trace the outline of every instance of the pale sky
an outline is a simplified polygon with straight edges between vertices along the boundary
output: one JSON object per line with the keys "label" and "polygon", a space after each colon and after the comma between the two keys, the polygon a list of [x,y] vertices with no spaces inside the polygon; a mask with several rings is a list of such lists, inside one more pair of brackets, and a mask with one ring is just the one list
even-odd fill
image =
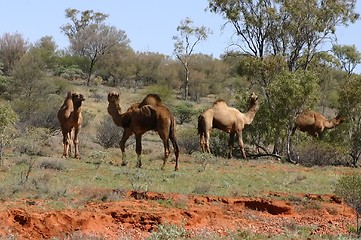
{"label": "pale sky", "polygon": [[[60,31],[60,27],[70,21],[65,18],[65,8],[74,8],[81,11],[87,10],[91,10],[108,14],[107,24],[115,27],[120,30],[124,30],[131,42],[130,45],[136,51],[148,51],[162,53],[168,55],[172,55],[173,51],[173,36],[179,33],[175,30],[182,20],[188,17],[193,21],[193,26],[204,26],[212,30],[213,34],[209,36],[207,40],[197,45],[195,51],[211,55],[216,58],[225,52],[232,36],[233,28],[229,25],[225,30],[221,30],[222,25],[226,22],[222,17],[204,10],[208,5],[208,0],[145,0],[141,1],[107,0],[33,0],[29,1],[21,0],[2,0],[2,10],[0,16],[0,35],[7,33],[21,33],[25,39],[32,43],[44,36],[52,36],[61,50],[68,46],[68,41],[66,36]],[[338,29],[336,32],[339,44],[354,44],[361,53],[361,22],[359,21],[347,28]],[[356,10],[361,13],[361,2],[358,1]]]}

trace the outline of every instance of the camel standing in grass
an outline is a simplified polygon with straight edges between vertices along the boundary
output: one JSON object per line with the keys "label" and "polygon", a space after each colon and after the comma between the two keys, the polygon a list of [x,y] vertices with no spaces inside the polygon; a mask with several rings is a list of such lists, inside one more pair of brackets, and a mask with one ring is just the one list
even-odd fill
{"label": "camel standing in grass", "polygon": [[287,147],[287,152],[289,160],[292,162],[294,161],[291,158],[290,149],[291,141],[291,137],[297,129],[308,134],[313,137],[317,138],[321,137],[325,130],[334,128],[346,120],[346,117],[339,114],[336,117],[329,120],[324,117],[321,113],[309,110],[305,110],[296,116],[295,121],[294,119],[294,124],[288,136]]}
{"label": "camel standing in grass", "polygon": [[246,113],[242,113],[238,110],[234,108],[228,107],[224,100],[219,100],[215,101],[212,108],[206,110],[203,114],[199,116],[198,121],[198,133],[200,136],[200,146],[202,151],[205,152],[211,153],[209,143],[210,137],[210,133],[213,128],[219,129],[230,134],[229,145],[228,143],[229,149],[228,157],[232,159],[232,153],[234,138],[236,134],[238,138],[238,143],[244,159],[246,159],[246,155],[244,149],[244,145],[242,137],[242,132],[245,126],[251,124],[259,108],[258,96],[253,92],[250,97],[250,101],[248,110]]}
{"label": "camel standing in grass", "polygon": [[[175,131],[175,119],[167,107],[162,104],[158,95],[149,95],[140,103],[133,104],[125,113],[121,113],[119,94],[114,92],[108,93],[108,112],[112,117],[115,124],[124,128],[123,135],[119,145],[124,156],[125,151],[125,141],[133,134],[135,134],[136,142],[137,163],[137,167],[141,167],[141,154],[142,150],[141,139],[144,133],[151,130],[157,131],[163,142],[164,148],[164,156],[162,168],[163,170],[170,154],[169,140],[171,140],[176,158],[175,171],[179,170],[178,162],[179,154],[179,148],[176,140]],[[126,164],[123,158],[122,165]],[[152,106],[148,104],[152,102]]]}
{"label": "camel standing in grass", "polygon": [[63,137],[63,146],[64,144],[63,157],[65,158],[69,156],[71,151],[71,140],[73,130],[74,132],[74,136],[73,141],[75,154],[75,158],[80,158],[79,152],[79,148],[78,144],[79,142],[78,137],[81,127],[83,120],[81,111],[81,106],[83,101],[85,100],[84,95],[77,92],[68,92],[67,96],[65,99],[63,104],[59,110],[57,116],[60,124]]}

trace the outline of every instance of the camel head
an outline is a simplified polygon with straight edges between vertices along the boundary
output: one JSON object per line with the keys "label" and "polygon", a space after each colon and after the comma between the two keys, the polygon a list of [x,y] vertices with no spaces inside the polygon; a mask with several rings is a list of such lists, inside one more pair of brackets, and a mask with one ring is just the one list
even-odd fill
{"label": "camel head", "polygon": [[[73,92],[72,94],[71,92],[71,98],[73,102],[76,107],[80,107],[83,100],[84,102],[85,98],[84,95],[77,92]],[[69,97],[69,92],[68,95]]]}
{"label": "camel head", "polygon": [[339,113],[335,118],[337,124],[340,124],[344,122],[347,118],[347,116],[345,115],[343,115]]}
{"label": "camel head", "polygon": [[108,102],[111,103],[111,102],[114,103],[119,103],[119,94],[115,92],[110,92],[108,95]]}
{"label": "camel head", "polygon": [[250,101],[252,105],[253,104],[257,102],[258,101],[258,97],[253,91],[250,97]]}
{"label": "camel head", "polygon": [[107,109],[109,114],[113,116],[114,113],[120,114],[121,112],[121,108],[119,103],[120,102],[119,95],[119,94],[115,92],[110,92],[108,95],[108,107]]}
{"label": "camel head", "polygon": [[259,108],[258,96],[253,92],[252,93],[249,100],[249,110],[251,110],[253,112],[258,112]]}

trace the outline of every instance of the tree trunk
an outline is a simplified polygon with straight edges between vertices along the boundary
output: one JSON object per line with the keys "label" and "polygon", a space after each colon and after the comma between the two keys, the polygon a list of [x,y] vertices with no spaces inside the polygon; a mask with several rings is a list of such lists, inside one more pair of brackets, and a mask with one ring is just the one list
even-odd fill
{"label": "tree trunk", "polygon": [[189,70],[187,62],[184,67],[185,67],[185,76],[184,91],[184,100],[188,100],[189,92]]}

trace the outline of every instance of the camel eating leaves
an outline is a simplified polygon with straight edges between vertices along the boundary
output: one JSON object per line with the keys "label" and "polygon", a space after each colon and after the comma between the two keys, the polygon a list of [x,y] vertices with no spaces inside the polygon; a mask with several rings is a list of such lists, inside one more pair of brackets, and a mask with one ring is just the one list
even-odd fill
{"label": "camel eating leaves", "polygon": [[78,144],[79,142],[78,137],[81,127],[83,120],[81,106],[83,101],[85,100],[84,95],[77,92],[68,92],[67,96],[64,101],[63,105],[60,108],[57,115],[60,125],[63,137],[63,147],[64,145],[63,155],[64,159],[70,155],[72,132],[74,132],[73,141],[75,154],[75,158],[80,158],[79,152],[79,148]]}
{"label": "camel eating leaves", "polygon": [[[158,95],[152,94],[146,96],[144,100],[140,103],[133,104],[126,112],[122,113],[121,111],[119,94],[115,92],[110,92],[108,95],[108,112],[116,125],[124,128],[123,135],[119,145],[124,156],[125,151],[125,143],[132,134],[135,134],[136,144],[136,152],[138,157],[137,167],[141,167],[141,154],[142,150],[141,139],[143,134],[151,130],[158,132],[159,135],[163,142],[164,148],[164,156],[162,168],[163,170],[170,154],[169,140],[171,140],[176,158],[175,171],[179,170],[178,162],[179,154],[179,148],[176,140],[175,131],[175,119],[167,107],[163,105]],[[124,161],[121,165],[125,165]]]}
{"label": "camel eating leaves", "polygon": [[228,106],[224,100],[219,100],[215,101],[212,108],[208,109],[202,114],[198,117],[198,133],[200,136],[200,145],[202,152],[206,152],[211,153],[210,148],[209,142],[210,138],[210,133],[213,128],[219,129],[230,134],[229,143],[228,142],[229,150],[228,157],[232,159],[232,153],[234,138],[235,135],[237,135],[238,141],[239,146],[242,153],[242,157],[246,160],[246,155],[244,149],[244,145],[242,137],[242,132],[245,126],[251,124],[255,116],[259,109],[258,96],[253,92],[250,97],[250,101],[248,110],[245,114],[236,109]]}
{"label": "camel eating leaves", "polygon": [[299,113],[296,117],[294,121],[293,127],[289,133],[287,143],[287,151],[288,161],[293,163],[297,163],[291,158],[291,138],[297,129],[301,131],[301,132],[305,132],[311,136],[317,138],[321,137],[325,130],[334,128],[346,120],[346,116],[338,114],[336,117],[329,120],[324,117],[321,113],[309,110],[304,110],[303,112]]}
{"label": "camel eating leaves", "polygon": [[338,115],[334,118],[329,120],[324,117],[323,115],[318,112],[313,111],[309,110],[307,110],[297,115],[294,122],[294,126],[291,132],[292,136],[297,128],[298,129],[303,132],[305,132],[314,137],[320,137],[324,131],[324,130],[333,128],[337,126],[346,120],[346,116]]}

